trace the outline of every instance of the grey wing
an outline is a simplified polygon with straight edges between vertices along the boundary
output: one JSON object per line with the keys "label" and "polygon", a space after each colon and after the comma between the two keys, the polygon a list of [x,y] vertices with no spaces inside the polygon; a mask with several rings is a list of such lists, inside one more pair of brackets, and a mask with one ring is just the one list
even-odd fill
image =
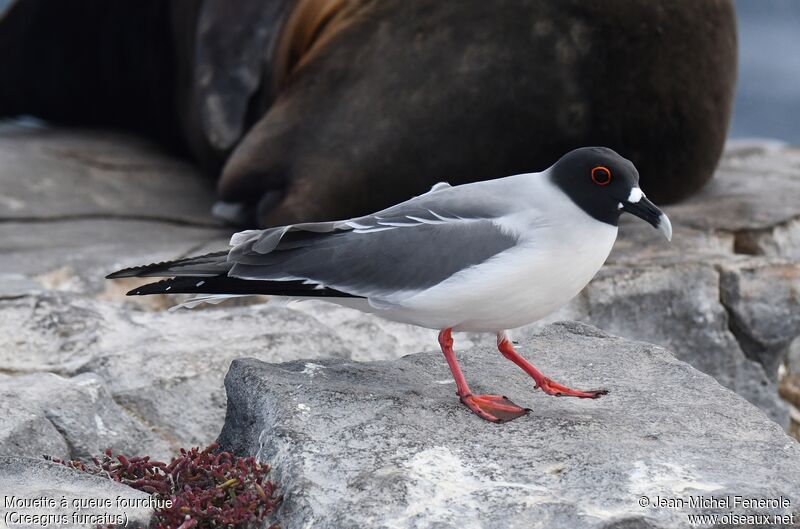
{"label": "grey wing", "polygon": [[238,243],[229,253],[230,276],[246,279],[265,280],[304,280],[354,295],[386,300],[402,293],[409,295],[437,284],[459,271],[481,263],[516,244],[518,238],[494,222],[506,212],[507,203],[482,196],[474,190],[465,192],[459,188],[441,188],[372,215],[344,221],[302,224],[241,234],[231,242]]}

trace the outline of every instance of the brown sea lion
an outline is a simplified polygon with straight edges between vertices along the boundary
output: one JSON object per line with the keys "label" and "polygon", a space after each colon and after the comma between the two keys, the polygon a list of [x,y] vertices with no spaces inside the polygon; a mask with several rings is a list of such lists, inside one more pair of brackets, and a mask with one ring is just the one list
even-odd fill
{"label": "brown sea lion", "polygon": [[736,73],[735,16],[731,0],[608,0],[600,3],[577,0],[461,0],[289,0],[257,1],[189,0],[171,3],[153,0],[135,2],[18,0],[0,21],[0,115],[27,113],[58,121],[126,127],[148,133],[185,149],[218,179],[222,200],[249,204],[261,225],[356,216],[422,192],[441,179],[454,184],[544,169],[570,148],[603,143],[631,159],[641,171],[643,185],[657,202],[677,201],[698,190],[711,176],[726,138]]}

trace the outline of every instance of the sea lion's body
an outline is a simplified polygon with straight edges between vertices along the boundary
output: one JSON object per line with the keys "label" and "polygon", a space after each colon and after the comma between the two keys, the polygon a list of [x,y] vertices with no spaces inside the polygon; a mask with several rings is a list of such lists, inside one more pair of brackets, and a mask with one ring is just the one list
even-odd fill
{"label": "sea lion's body", "polygon": [[79,4],[47,0],[20,0],[0,22],[0,114],[28,113],[55,120],[131,128],[182,146],[212,174],[222,173],[219,186],[222,199],[261,203],[261,224],[351,217],[426,191],[435,181],[466,182],[543,169],[568,150],[581,145],[606,144],[634,161],[651,196],[662,202],[680,200],[700,188],[711,176],[727,134],[736,70],[735,18],[731,0],[612,0],[601,2],[574,0],[462,0],[276,0],[272,2],[197,0],[175,3],[145,0],[132,4],[87,0]]}

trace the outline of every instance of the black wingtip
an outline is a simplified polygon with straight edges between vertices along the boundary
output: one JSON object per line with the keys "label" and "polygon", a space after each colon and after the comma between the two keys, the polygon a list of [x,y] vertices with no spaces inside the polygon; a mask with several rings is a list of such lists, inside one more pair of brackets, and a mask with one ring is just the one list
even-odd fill
{"label": "black wingtip", "polygon": [[125,268],[106,275],[106,279],[117,279],[131,277],[138,277],[142,274],[171,263],[168,262],[164,262],[160,263],[156,263],[145,265]]}
{"label": "black wingtip", "polygon": [[135,272],[133,272],[129,269],[123,269],[109,274],[105,276],[105,279],[116,279],[135,276]]}
{"label": "black wingtip", "polygon": [[186,276],[165,279],[140,286],[129,291],[127,296],[141,296],[155,294],[187,294],[272,295],[294,297],[311,297],[315,298],[334,297],[359,297],[347,293],[328,288],[322,288],[318,285],[298,280],[287,281],[249,280],[227,276],[227,274],[221,274],[213,277],[205,276]]}
{"label": "black wingtip", "polygon": [[[218,273],[227,272],[227,267],[218,270],[220,264],[226,263],[225,258],[228,254],[228,249],[197,256],[125,268],[106,275],[106,279],[117,279],[131,277],[149,277],[189,275],[209,275],[209,265],[214,271],[211,275]],[[221,261],[219,262],[208,262],[210,261]]]}
{"label": "black wingtip", "polygon": [[126,293],[126,296],[138,296],[142,295],[140,286],[136,288],[131,290]]}
{"label": "black wingtip", "polygon": [[126,296],[139,296],[155,294],[170,293],[172,286],[176,281],[176,279],[171,278],[143,285],[135,288],[126,293]]}

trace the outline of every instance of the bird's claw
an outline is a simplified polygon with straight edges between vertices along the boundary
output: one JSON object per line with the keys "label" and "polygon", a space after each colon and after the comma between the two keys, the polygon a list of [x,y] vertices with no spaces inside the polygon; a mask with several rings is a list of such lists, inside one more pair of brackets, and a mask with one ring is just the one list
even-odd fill
{"label": "bird's claw", "polygon": [[498,423],[508,422],[524,415],[531,410],[518,406],[504,396],[492,395],[470,395],[460,397],[461,402],[463,403],[478,416],[488,421]]}
{"label": "bird's claw", "polygon": [[586,398],[595,399],[601,396],[608,394],[608,390],[604,389],[592,390],[576,390],[555,382],[548,378],[545,378],[535,384],[535,389],[541,389],[548,395],[559,397],[566,396],[570,396],[580,398]]}

